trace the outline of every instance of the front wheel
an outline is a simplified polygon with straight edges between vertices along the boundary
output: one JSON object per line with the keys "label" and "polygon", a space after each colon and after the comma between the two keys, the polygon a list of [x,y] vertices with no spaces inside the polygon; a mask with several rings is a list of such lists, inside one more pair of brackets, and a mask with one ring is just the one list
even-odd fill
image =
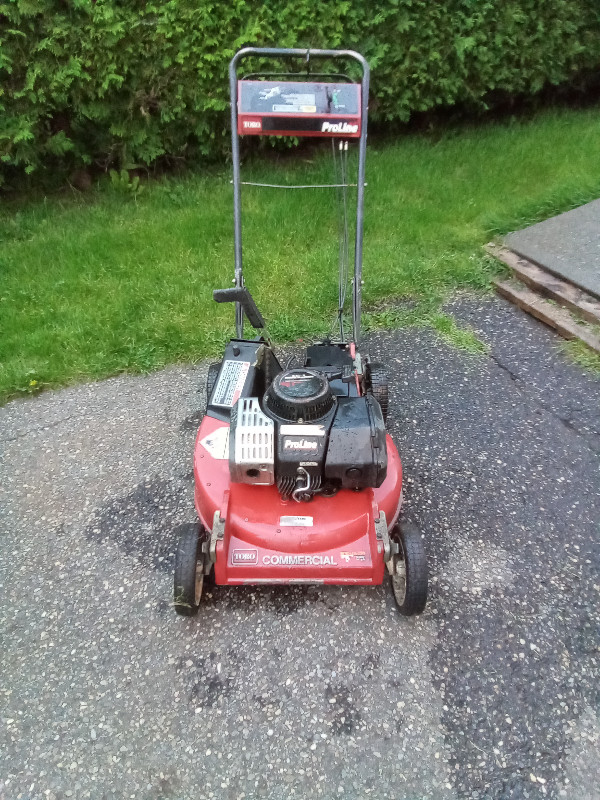
{"label": "front wheel", "polygon": [[174,578],[174,605],[176,613],[186,616],[191,616],[197,613],[202,594],[204,581],[204,563],[205,555],[202,550],[202,545],[206,539],[207,533],[200,524],[189,524],[182,528],[176,552]]}
{"label": "front wheel", "polygon": [[392,541],[398,545],[398,552],[393,557],[393,567],[391,579],[394,597],[399,610],[404,616],[410,616],[422,613],[426,605],[428,585],[428,571],[426,555],[420,531],[415,526],[408,523],[396,525],[390,535]]}

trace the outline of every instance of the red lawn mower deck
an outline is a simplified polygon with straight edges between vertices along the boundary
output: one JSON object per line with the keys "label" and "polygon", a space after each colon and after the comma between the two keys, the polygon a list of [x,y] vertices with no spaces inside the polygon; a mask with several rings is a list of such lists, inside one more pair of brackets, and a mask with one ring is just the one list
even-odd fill
{"label": "red lawn mower deck", "polygon": [[[221,585],[291,584],[380,585],[388,572],[398,607],[406,616],[424,611],[427,593],[427,567],[422,538],[416,527],[398,522],[402,501],[402,469],[399,454],[385,427],[388,409],[388,386],[385,368],[359,352],[362,279],[362,251],[369,69],[363,57],[353,51],[291,50],[272,48],[247,48],[236,53],[230,65],[235,254],[234,287],[212,292],[216,302],[235,302],[237,337],[228,343],[222,360],[208,368],[206,413],[199,428],[194,453],[195,504],[200,523],[184,526],[177,546],[174,583],[174,607],[180,615],[197,613],[206,577]],[[338,189],[341,213],[338,326],[340,339],[328,338],[308,346],[301,364],[281,366],[266,332],[264,320],[244,282],[242,268],[239,134],[331,137],[337,180],[323,188]],[[241,59],[252,55],[264,58],[303,58],[308,72],[311,58],[353,61],[361,66],[362,78],[358,84],[341,74],[285,73],[279,82],[273,73],[255,73],[239,81],[236,70]],[[352,285],[352,337],[347,339],[344,328],[348,269],[348,189],[356,186],[356,232]],[[348,139],[359,141],[357,183],[348,180]],[[256,330],[254,338],[244,338],[244,320]],[[280,184],[259,185],[280,189]]]}
{"label": "red lawn mower deck", "polygon": [[384,574],[384,546],[387,531],[377,534],[382,519],[395,523],[399,513],[401,489],[401,469],[399,457],[391,437],[387,436],[388,474],[379,488],[357,491],[341,490],[333,497],[317,496],[301,507],[295,500],[283,498],[275,485],[257,487],[241,483],[231,483],[228,456],[229,424],[206,416],[199,429],[195,452],[195,503],[204,529],[216,531],[212,545],[216,583],[231,585],[262,583],[310,583],[380,585]]}

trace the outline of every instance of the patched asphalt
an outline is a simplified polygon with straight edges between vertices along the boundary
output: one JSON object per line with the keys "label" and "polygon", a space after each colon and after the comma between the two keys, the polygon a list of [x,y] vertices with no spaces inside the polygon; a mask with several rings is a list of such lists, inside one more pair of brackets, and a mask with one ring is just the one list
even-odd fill
{"label": "patched asphalt", "polygon": [[412,329],[370,335],[365,350],[389,365],[391,377],[390,426],[405,468],[405,516],[423,529],[431,566],[431,598],[424,616],[408,620],[397,615],[389,587],[354,589],[308,587],[212,589],[196,619],[177,618],[171,607],[173,553],[178,526],[194,519],[191,462],[194,434],[202,411],[206,366],[172,368],[147,377],[123,377],[11,403],[0,410],[0,594],[0,799],[43,798],[344,798],[559,798],[598,800],[600,782],[600,609],[600,380],[566,361],[552,332],[501,300],[460,297],[446,307],[460,324],[469,324],[490,347],[490,355],[474,356],[452,349],[428,330]]}

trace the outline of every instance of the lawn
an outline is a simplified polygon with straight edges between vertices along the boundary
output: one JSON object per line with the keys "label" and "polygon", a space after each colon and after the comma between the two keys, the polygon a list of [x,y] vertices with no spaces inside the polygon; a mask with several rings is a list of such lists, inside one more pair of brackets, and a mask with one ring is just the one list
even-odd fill
{"label": "lawn", "polygon": [[[211,288],[229,286],[233,272],[232,195],[228,169],[146,183],[138,197],[107,184],[91,193],[9,205],[0,213],[0,402],[22,393],[128,371],[145,371],[173,362],[190,361],[217,354],[233,330],[233,308],[212,303]],[[443,332],[453,332],[436,309],[446,294],[458,288],[486,289],[496,266],[482,254],[482,245],[492,237],[600,196],[600,114],[598,110],[549,111],[522,122],[491,122],[454,128],[441,135],[405,135],[394,141],[373,140],[368,154],[364,262],[364,302],[373,309],[390,296],[419,300],[413,319],[424,314]],[[329,190],[289,191],[243,187],[245,278],[278,341],[327,333],[331,328],[337,296],[338,225],[335,200]],[[294,157],[269,155],[253,159],[244,171],[244,179],[302,183],[330,181],[333,177],[329,150],[306,150]],[[386,320],[385,312],[366,315],[369,325]]]}

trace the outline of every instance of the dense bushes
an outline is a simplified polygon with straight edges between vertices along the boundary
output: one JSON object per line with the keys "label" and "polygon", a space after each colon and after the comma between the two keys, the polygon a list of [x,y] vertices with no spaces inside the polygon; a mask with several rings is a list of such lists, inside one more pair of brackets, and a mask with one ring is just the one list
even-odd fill
{"label": "dense bushes", "polygon": [[236,49],[247,44],[312,47],[353,47],[363,52],[374,67],[372,117],[381,121],[406,120],[412,112],[458,103],[482,104],[499,93],[532,94],[546,85],[567,82],[578,72],[600,66],[600,5],[597,0],[342,0],[232,0],[223,3],[204,0],[8,0],[0,0],[0,170],[32,171],[39,167],[73,168],[90,162],[104,167],[154,163],[161,155],[176,159],[219,155],[227,147],[227,61]]}

